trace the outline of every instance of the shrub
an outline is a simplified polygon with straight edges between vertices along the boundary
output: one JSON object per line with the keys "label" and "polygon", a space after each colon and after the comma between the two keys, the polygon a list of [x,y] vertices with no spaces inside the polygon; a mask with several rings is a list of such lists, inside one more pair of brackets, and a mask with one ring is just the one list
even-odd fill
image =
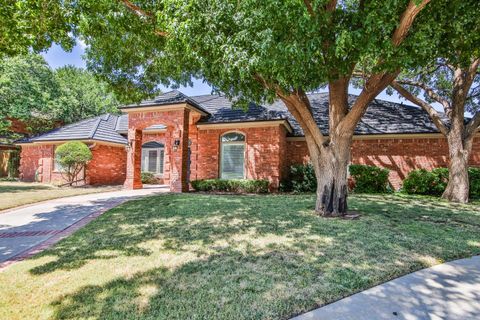
{"label": "shrub", "polygon": [[90,150],[86,144],[82,142],[76,141],[72,141],[63,144],[56,148],[55,153],[56,162],[61,166],[60,170],[65,179],[67,180],[69,185],[72,185],[77,179],[77,175],[83,170],[85,166],[92,158],[92,154]]}
{"label": "shrub", "polygon": [[292,165],[289,170],[288,178],[282,181],[280,185],[280,191],[285,192],[290,192],[292,191],[296,193],[316,192],[317,182],[314,170],[313,165],[309,163],[310,164],[300,164]]}
{"label": "shrub", "polygon": [[194,190],[198,191],[211,192],[224,192],[247,193],[268,193],[269,180],[257,180],[235,179],[228,180],[224,179],[205,179],[203,180],[194,180],[190,182]]}
{"label": "shrub", "polygon": [[149,172],[142,172],[141,175],[141,179],[142,183],[147,184],[153,184],[157,182],[157,179],[153,173]]}
{"label": "shrub", "polygon": [[389,192],[390,188],[388,180],[389,170],[381,168],[375,166],[361,165],[349,165],[349,172],[355,183],[353,191],[361,193],[384,193]]}
{"label": "shrub", "polygon": [[476,199],[480,198],[480,167],[475,168],[474,167],[470,168],[469,167],[469,172],[470,192],[470,197]]}
{"label": "shrub", "polygon": [[[403,183],[403,191],[410,194],[416,194],[440,196],[445,190],[448,183],[448,176],[449,172],[447,168],[437,168],[429,171],[422,169],[411,171]],[[470,197],[475,198],[480,197],[480,168],[469,168]]]}

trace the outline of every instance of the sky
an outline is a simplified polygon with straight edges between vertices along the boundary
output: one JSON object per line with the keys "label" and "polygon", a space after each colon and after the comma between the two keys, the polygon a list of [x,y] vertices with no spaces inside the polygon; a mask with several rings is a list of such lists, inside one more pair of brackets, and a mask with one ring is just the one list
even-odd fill
{"label": "sky", "polygon": [[[71,52],[66,52],[59,46],[55,45],[46,52],[42,54],[51,67],[55,69],[67,65],[73,65],[77,67],[85,67],[86,65],[82,57],[85,48],[85,44],[81,42],[78,42]],[[208,94],[212,91],[210,86],[202,82],[202,80],[195,80],[193,87],[181,87],[177,89],[188,96]],[[379,99],[411,105],[410,103],[400,98],[397,94],[389,95],[385,92],[382,92],[378,97]],[[349,90],[351,94],[359,94],[359,90],[351,87]],[[160,86],[161,90],[164,92],[171,90],[171,88]]]}

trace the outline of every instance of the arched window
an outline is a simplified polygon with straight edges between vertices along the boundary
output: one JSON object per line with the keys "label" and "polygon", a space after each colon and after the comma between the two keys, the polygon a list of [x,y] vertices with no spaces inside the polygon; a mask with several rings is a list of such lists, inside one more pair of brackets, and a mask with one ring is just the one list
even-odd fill
{"label": "arched window", "polygon": [[225,133],[221,138],[221,149],[220,172],[220,177],[223,179],[241,179],[245,178],[245,137],[243,134],[236,132]]}
{"label": "arched window", "polygon": [[164,163],[164,144],[152,141],[146,143],[142,145],[142,163],[141,168],[142,172],[150,172],[159,175],[163,175]]}

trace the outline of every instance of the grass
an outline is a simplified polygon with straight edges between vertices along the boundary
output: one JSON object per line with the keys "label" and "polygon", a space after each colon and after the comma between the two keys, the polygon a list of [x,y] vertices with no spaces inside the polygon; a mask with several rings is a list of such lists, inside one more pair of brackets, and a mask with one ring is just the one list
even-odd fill
{"label": "grass", "polygon": [[407,273],[449,260],[480,254],[480,203],[465,205],[452,205],[435,199],[407,196],[354,195],[350,199],[350,208],[362,212],[360,220],[323,219],[313,214],[314,196],[304,195],[229,196],[190,194],[152,196],[129,202],[106,213],[73,235],[33,258],[14,265],[0,273],[0,319],[278,319],[287,318]]}
{"label": "grass", "polygon": [[92,187],[58,187],[48,184],[19,182],[12,182],[2,181],[0,184],[0,211],[24,205],[52,199],[78,195],[101,192],[113,191],[119,189],[119,186]]}

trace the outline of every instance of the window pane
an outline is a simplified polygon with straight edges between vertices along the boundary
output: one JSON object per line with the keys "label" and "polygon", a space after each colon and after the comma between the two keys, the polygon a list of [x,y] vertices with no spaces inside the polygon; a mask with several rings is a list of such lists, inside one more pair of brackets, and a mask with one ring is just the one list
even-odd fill
{"label": "window pane", "polygon": [[242,134],[234,132],[230,133],[228,133],[222,136],[221,142],[238,142],[245,141],[245,136]]}
{"label": "window pane", "polygon": [[244,144],[223,144],[222,149],[221,178],[226,179],[244,179]]}
{"label": "window pane", "polygon": [[141,167],[141,171],[147,171],[147,152],[144,150],[142,150],[142,154]]}
{"label": "window pane", "polygon": [[157,172],[158,150],[148,150],[148,170],[146,171],[153,172]]}

